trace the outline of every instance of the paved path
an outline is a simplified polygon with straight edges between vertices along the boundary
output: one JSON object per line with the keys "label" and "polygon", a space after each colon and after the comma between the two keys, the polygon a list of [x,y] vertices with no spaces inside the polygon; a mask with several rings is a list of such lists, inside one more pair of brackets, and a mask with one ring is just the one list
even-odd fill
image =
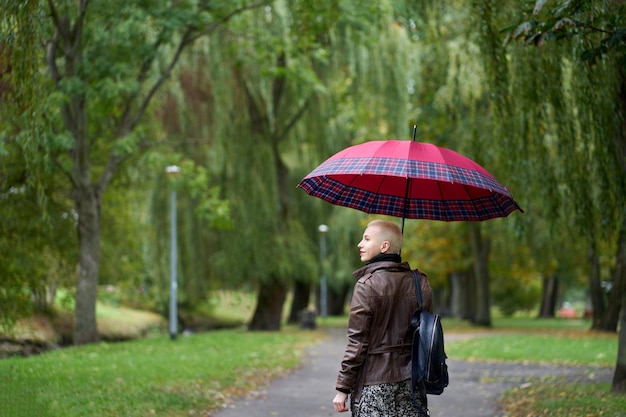
{"label": "paved path", "polygon": [[[345,333],[333,330],[324,341],[309,348],[303,365],[283,378],[278,379],[247,398],[238,400],[213,413],[210,417],[349,417],[349,413],[335,413],[332,404],[336,376],[345,346]],[[470,362],[448,359],[450,381],[450,385],[441,396],[429,396],[430,417],[498,417],[502,415],[498,410],[497,399],[503,391],[522,384],[534,377],[561,375],[583,380],[611,380],[612,373],[610,369],[598,369],[530,364]],[[456,335],[446,335],[447,342],[453,340]]]}

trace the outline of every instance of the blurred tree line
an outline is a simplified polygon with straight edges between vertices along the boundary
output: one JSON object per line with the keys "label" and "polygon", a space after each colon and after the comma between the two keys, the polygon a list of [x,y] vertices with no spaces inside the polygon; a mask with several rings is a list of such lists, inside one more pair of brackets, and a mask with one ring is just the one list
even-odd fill
{"label": "blurred tree line", "polygon": [[[5,324],[36,309],[49,309],[57,290],[71,291],[74,304],[74,343],[97,341],[95,309],[99,286],[111,284],[122,290],[123,302],[166,313],[169,293],[169,194],[177,190],[180,306],[183,314],[194,314],[217,289],[241,289],[256,293],[257,301],[249,329],[278,330],[285,307],[292,322],[313,300],[323,264],[329,276],[329,312],[341,315],[352,284],[351,272],[359,266],[356,248],[367,216],[319,201],[294,188],[301,178],[330,155],[348,146],[368,140],[409,138],[416,124],[418,140],[449,147],[477,161],[509,188],[526,213],[481,223],[406,222],[403,258],[427,273],[436,292],[437,310],[490,327],[492,303],[507,315],[525,309],[552,318],[565,290],[587,286],[593,310],[593,328],[617,332],[625,291],[626,234],[624,118],[626,98],[624,79],[624,7],[621,1],[409,1],[375,0],[172,2],[168,1],[1,1],[0,46],[0,301]],[[326,259],[320,263],[318,224],[328,224]],[[625,381],[626,335],[620,336],[621,384]],[[171,179],[164,173],[167,165],[181,166],[180,176]]]}

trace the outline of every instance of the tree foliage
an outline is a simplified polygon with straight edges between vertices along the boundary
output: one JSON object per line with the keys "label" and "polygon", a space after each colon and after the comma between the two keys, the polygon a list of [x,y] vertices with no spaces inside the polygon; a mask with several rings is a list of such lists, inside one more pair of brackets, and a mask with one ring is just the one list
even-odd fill
{"label": "tree foliage", "polygon": [[[507,62],[487,57],[495,73],[511,81],[497,86],[501,95],[515,98],[506,114],[511,131],[520,134],[516,156],[524,155],[526,166],[542,177],[548,171],[549,182],[528,173],[529,183],[550,192],[543,194],[547,210],[541,213],[561,229],[558,233],[582,240],[586,246],[589,269],[590,293],[594,310],[594,327],[615,331],[626,291],[626,231],[626,217],[623,209],[626,204],[626,137],[623,132],[626,113],[623,28],[626,11],[621,1],[548,1],[524,2],[524,13],[495,13],[494,3],[475,6],[490,17],[484,21],[492,28],[500,22],[507,21],[503,43],[508,46],[510,58]],[[619,358],[612,389],[623,389],[626,372],[623,358]],[[614,260],[614,272],[603,275],[600,258],[607,255]],[[612,282],[611,295],[605,299],[601,283],[603,279]],[[542,48],[529,49],[510,43],[515,40],[522,40],[523,44]],[[520,117],[521,109],[528,110],[526,117]],[[606,242],[611,242],[608,252],[604,252]]]}
{"label": "tree foliage", "polygon": [[[218,29],[235,16],[251,8],[259,7],[261,3],[230,2],[217,5],[195,2],[150,1],[146,2],[91,2],[84,0],[74,3],[50,0],[45,2],[25,2],[11,8],[3,24],[3,39],[11,51],[11,63],[35,62],[34,73],[45,67],[50,79],[41,81],[42,95],[36,100],[19,100],[27,106],[22,112],[30,116],[19,127],[19,145],[24,151],[26,160],[39,162],[48,169],[65,174],[67,191],[71,192],[78,220],[78,272],[76,300],[74,343],[85,343],[97,340],[95,305],[101,255],[101,212],[103,196],[118,167],[142,150],[154,145],[159,133],[142,122],[154,98],[177,64],[183,51],[196,40]],[[19,72],[13,79],[17,90],[30,81]],[[18,42],[32,31],[37,42]],[[23,14],[22,5],[29,5],[30,14]],[[25,44],[31,46],[27,49],[17,49]]]}
{"label": "tree foliage", "polygon": [[[409,140],[412,125],[417,125],[417,139],[450,147],[478,161],[511,189],[527,213],[478,226],[408,221],[403,257],[426,271],[441,294],[453,277],[477,275],[471,271],[490,271],[495,304],[505,309],[499,289],[516,288],[519,304],[529,305],[543,277],[558,276],[565,282],[577,282],[587,273],[594,294],[604,280],[620,284],[624,189],[623,9],[618,1],[525,1],[526,15],[518,10],[519,2],[472,1],[325,1],[225,2],[167,2],[3,2],[1,79],[2,85],[2,185],[0,203],[8,221],[0,223],[3,232],[20,237],[25,251],[2,252],[7,299],[18,296],[26,303],[29,285],[63,282],[71,262],[79,263],[76,316],[81,340],[90,341],[97,284],[114,284],[133,292],[154,308],[165,311],[168,293],[170,191],[177,190],[180,302],[193,311],[216,286],[256,290],[274,317],[263,325],[280,323],[284,295],[297,283],[315,286],[321,274],[318,224],[329,224],[328,254],[323,266],[329,272],[331,289],[339,294],[352,283],[351,273],[359,264],[355,249],[367,216],[313,199],[294,187],[301,178],[330,155],[352,144],[389,138]],[[613,316],[617,291],[593,303],[597,313],[606,302],[606,317]],[[178,180],[166,179],[164,167],[173,163],[184,167]],[[53,258],[63,260],[52,278],[40,267]],[[479,260],[471,254],[471,241],[488,253]]]}

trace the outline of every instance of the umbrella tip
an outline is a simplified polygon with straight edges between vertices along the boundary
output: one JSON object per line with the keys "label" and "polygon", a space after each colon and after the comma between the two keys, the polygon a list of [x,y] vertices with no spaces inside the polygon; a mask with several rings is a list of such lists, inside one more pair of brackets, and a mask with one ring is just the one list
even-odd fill
{"label": "umbrella tip", "polygon": [[415,141],[416,141],[416,125],[414,125],[413,128],[413,136],[412,140]]}

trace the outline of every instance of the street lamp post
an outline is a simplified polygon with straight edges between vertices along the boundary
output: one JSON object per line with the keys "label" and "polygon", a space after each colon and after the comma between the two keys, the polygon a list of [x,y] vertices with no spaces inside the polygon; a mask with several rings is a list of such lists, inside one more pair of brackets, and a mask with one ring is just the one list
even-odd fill
{"label": "street lamp post", "polygon": [[[172,187],[170,199],[171,209],[171,225],[170,244],[171,248],[170,257],[170,295],[169,328],[170,338],[175,341],[177,334],[177,221],[176,217],[177,213],[176,208],[176,191],[175,187]],[[180,167],[173,165],[166,167],[166,174],[171,177],[176,177],[180,171]]]}
{"label": "street lamp post", "polygon": [[321,264],[322,272],[320,283],[320,303],[321,317],[326,319],[327,315],[327,283],[325,263],[326,253],[326,241],[325,236],[329,229],[327,225],[322,224],[317,228],[320,233],[320,260]]}

